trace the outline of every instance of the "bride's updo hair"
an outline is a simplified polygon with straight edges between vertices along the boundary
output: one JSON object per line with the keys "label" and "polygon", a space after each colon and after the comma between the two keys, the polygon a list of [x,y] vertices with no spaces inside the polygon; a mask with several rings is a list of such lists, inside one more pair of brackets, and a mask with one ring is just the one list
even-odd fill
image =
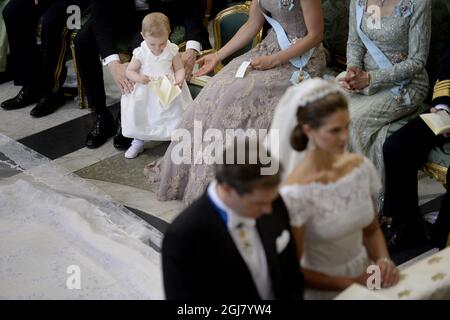
{"label": "bride's updo hair", "polygon": [[337,90],[333,92],[310,102],[302,103],[298,107],[296,116],[298,122],[291,134],[290,141],[292,148],[298,151],[302,151],[306,149],[308,142],[308,138],[303,129],[303,125],[308,124],[311,128],[316,129],[322,125],[325,119],[334,113],[339,110],[348,110],[348,105],[347,100],[343,93]]}

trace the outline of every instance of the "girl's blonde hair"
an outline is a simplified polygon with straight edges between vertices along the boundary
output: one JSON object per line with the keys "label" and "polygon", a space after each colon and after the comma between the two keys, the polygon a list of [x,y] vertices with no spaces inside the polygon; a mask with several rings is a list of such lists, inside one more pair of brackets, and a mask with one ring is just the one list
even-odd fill
{"label": "girl's blonde hair", "polygon": [[142,32],[144,35],[155,36],[160,36],[164,31],[170,34],[171,30],[170,26],[170,22],[167,16],[162,13],[156,12],[149,14],[145,16],[142,22]]}

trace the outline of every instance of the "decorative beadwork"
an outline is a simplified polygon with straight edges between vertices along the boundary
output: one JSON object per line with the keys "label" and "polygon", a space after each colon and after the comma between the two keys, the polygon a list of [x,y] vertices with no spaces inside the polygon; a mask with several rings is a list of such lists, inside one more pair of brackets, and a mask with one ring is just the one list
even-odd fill
{"label": "decorative beadwork", "polygon": [[413,14],[414,8],[414,0],[402,0],[399,4],[395,9],[396,16],[400,17],[404,17],[404,18],[408,17]]}
{"label": "decorative beadwork", "polygon": [[402,62],[406,60],[407,59],[407,55],[403,53],[396,53],[392,56],[391,61],[393,64],[397,64]]}
{"label": "decorative beadwork", "polygon": [[294,0],[279,0],[280,6],[280,7],[289,11],[293,11],[291,10],[295,7],[294,3]]}

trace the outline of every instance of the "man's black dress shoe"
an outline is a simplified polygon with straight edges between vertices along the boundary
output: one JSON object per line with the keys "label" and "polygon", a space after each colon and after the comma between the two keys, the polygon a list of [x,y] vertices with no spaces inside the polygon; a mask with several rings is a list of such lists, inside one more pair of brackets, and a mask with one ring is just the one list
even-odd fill
{"label": "man's black dress shoe", "polygon": [[31,110],[30,115],[37,118],[46,116],[54,112],[65,103],[66,100],[63,94],[57,93],[53,94],[50,94],[40,100],[36,106],[36,107]]}
{"label": "man's black dress shoe", "polygon": [[116,133],[113,139],[114,147],[119,150],[124,151],[122,150],[127,150],[130,146],[133,139],[131,138],[125,137],[122,135],[121,124],[121,115],[120,111],[119,111],[116,122]]}
{"label": "man's black dress shoe", "polygon": [[2,108],[6,110],[13,110],[23,108],[35,103],[39,101],[40,96],[39,91],[34,88],[30,86],[24,86],[17,95],[13,98],[9,99],[5,101],[1,104],[1,108]]}
{"label": "man's black dress shoe", "polygon": [[109,111],[104,113],[96,115],[96,121],[93,128],[86,138],[86,147],[91,149],[100,147],[102,145],[111,137],[114,135],[114,120],[112,115]]}

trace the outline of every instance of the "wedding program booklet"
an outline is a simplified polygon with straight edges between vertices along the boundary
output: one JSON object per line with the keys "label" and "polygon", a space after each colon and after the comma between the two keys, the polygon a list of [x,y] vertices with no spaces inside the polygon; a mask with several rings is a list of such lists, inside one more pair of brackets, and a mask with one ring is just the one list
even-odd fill
{"label": "wedding program booklet", "polygon": [[173,85],[169,79],[165,76],[160,79],[155,81],[150,81],[150,87],[158,97],[160,102],[163,107],[168,107],[175,98],[181,93],[181,89],[177,86]]}
{"label": "wedding program booklet", "polygon": [[435,113],[429,113],[420,115],[420,116],[423,120],[430,128],[435,134],[436,135],[444,134],[446,133],[450,133],[450,114],[444,110],[442,110]]}

